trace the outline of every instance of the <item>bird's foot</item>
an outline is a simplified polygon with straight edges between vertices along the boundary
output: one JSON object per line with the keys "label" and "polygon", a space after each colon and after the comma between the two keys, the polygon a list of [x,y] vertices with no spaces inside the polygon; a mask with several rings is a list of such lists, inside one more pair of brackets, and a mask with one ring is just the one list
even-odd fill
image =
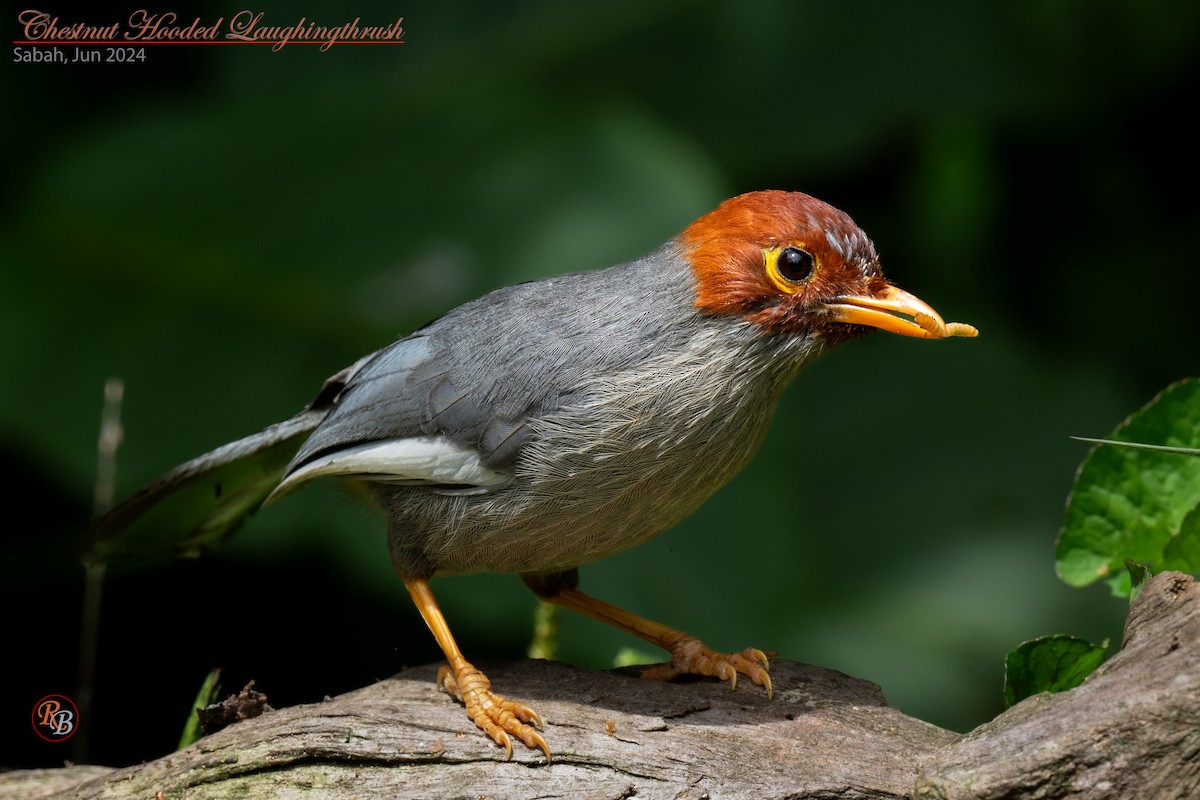
{"label": "bird's foot", "polygon": [[492,691],[489,679],[480,671],[468,662],[460,661],[454,667],[444,664],[439,668],[437,679],[438,686],[465,705],[468,716],[494,741],[505,748],[507,759],[512,760],[511,734],[531,748],[540,748],[546,757],[548,763],[552,760],[548,744],[538,730],[545,727],[541,717],[533,710],[521,703],[512,701]]}
{"label": "bird's foot", "polygon": [[754,648],[748,648],[738,653],[724,654],[713,651],[696,638],[682,633],[680,638],[665,645],[672,655],[672,663],[653,666],[643,671],[642,678],[658,680],[670,680],[682,674],[689,674],[713,677],[731,682],[731,688],[736,688],[737,675],[745,675],[754,683],[765,688],[768,698],[772,697],[773,689],[768,671],[769,663],[767,655],[764,651]]}

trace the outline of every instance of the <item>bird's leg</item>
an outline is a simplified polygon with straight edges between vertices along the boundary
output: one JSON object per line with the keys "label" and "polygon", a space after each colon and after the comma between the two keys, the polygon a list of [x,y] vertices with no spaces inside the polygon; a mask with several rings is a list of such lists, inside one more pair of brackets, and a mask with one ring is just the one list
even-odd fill
{"label": "bird's leg", "polygon": [[694,674],[728,680],[735,689],[738,674],[746,675],[756,684],[763,686],[769,698],[773,690],[768,670],[769,664],[767,656],[763,651],[753,648],[730,654],[717,653],[689,634],[647,619],[587,595],[570,585],[575,579],[574,573],[565,573],[566,580],[559,582],[539,576],[523,576],[527,584],[545,600],[593,618],[635,635],[670,652],[672,657],[671,664],[648,668],[642,675],[646,678],[668,680],[682,674]]}
{"label": "bird's leg", "polygon": [[465,705],[468,716],[493,740],[505,748],[507,757],[512,758],[512,746],[509,734],[515,736],[531,748],[541,748],[549,763],[551,756],[547,742],[536,728],[544,728],[540,715],[521,703],[512,701],[492,691],[488,678],[464,658],[453,637],[426,578],[405,578],[404,582],[414,602],[445,655],[449,663],[440,667],[437,678],[438,685]]}

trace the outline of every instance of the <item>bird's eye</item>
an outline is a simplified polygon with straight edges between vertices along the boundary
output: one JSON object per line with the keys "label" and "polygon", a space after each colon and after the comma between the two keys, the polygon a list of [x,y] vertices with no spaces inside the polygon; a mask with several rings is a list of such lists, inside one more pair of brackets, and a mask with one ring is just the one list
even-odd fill
{"label": "bird's eye", "polygon": [[810,253],[798,247],[789,246],[781,248],[771,248],[765,251],[767,273],[774,284],[781,290],[788,293],[794,293],[813,274],[817,262]]}
{"label": "bird's eye", "polygon": [[814,264],[813,258],[809,253],[794,247],[787,247],[780,252],[777,259],[777,268],[780,276],[791,282],[802,282],[811,275]]}

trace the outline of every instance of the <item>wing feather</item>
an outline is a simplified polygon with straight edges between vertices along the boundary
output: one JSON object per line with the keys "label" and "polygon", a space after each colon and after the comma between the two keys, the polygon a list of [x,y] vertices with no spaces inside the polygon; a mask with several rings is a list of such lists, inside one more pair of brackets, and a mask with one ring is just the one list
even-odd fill
{"label": "wing feather", "polygon": [[412,437],[371,442],[332,451],[307,462],[287,475],[267,499],[268,504],[313,478],[324,476],[335,476],[365,479],[373,482],[426,485],[468,493],[473,489],[488,491],[510,483],[512,472],[485,467],[478,450],[455,442],[443,435]]}

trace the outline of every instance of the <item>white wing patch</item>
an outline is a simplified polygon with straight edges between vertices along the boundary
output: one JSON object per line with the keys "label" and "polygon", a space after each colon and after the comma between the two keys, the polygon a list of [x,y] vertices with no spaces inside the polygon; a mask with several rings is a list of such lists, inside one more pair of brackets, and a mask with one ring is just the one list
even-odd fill
{"label": "white wing patch", "polygon": [[483,492],[503,485],[512,480],[512,473],[489,468],[482,464],[478,452],[473,448],[458,444],[443,436],[426,436],[372,442],[335,451],[305,464],[285,477],[265,502],[272,502],[306,482],[321,476],[353,477],[382,483],[425,484],[468,488],[454,489],[454,493]]}

